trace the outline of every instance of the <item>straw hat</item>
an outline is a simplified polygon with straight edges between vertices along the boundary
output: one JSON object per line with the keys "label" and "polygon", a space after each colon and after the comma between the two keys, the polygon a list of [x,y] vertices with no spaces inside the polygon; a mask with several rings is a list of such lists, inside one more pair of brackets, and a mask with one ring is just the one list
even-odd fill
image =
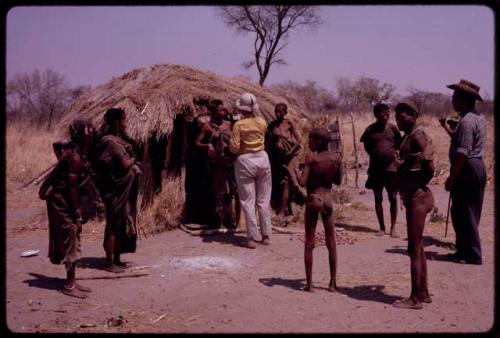
{"label": "straw hat", "polygon": [[259,109],[258,108],[257,100],[254,94],[246,92],[242,94],[240,98],[236,100],[236,107],[241,110],[252,113],[253,112],[254,112]]}
{"label": "straw hat", "polygon": [[470,95],[475,98],[481,101],[483,101],[483,100],[479,94],[480,87],[477,85],[467,80],[461,79],[459,83],[447,85],[447,87],[454,90],[458,90],[465,93]]}
{"label": "straw hat", "polygon": [[398,103],[395,108],[396,111],[401,110],[409,111],[408,110],[408,108],[414,113],[417,118],[420,114],[420,113],[418,109],[414,103],[410,101],[403,101],[399,103]]}

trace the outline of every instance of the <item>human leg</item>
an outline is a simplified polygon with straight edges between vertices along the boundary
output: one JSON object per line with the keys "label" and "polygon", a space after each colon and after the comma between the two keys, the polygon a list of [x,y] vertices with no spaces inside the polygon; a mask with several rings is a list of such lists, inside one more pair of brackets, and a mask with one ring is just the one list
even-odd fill
{"label": "human leg", "polygon": [[398,210],[397,199],[397,192],[393,191],[387,190],[388,194],[388,198],[390,203],[390,207],[391,227],[391,237],[395,238],[399,238],[399,236],[396,229],[396,222]]}
{"label": "human leg", "polygon": [[258,237],[257,222],[255,212],[255,171],[251,162],[242,157],[246,155],[240,155],[235,163],[235,175],[241,207],[245,217],[245,223],[247,231],[247,241],[253,241]]}
{"label": "human leg", "polygon": [[209,168],[212,187],[214,195],[215,203],[215,212],[217,216],[216,226],[219,227],[223,225],[224,217],[225,214],[224,197],[227,193],[226,174],[225,167],[221,166],[214,165]]}
{"label": "human leg", "polygon": [[375,210],[376,214],[379,224],[380,229],[377,233],[378,236],[383,235],[385,232],[385,228],[383,212],[382,204],[383,198],[382,191],[382,187],[377,187],[373,189],[374,194],[375,206]]}
{"label": "human leg", "polygon": [[265,153],[261,156],[255,185],[256,189],[256,204],[258,209],[260,230],[263,238],[269,240],[272,231],[271,216],[270,206],[271,192],[272,181],[270,165]]}
{"label": "human leg", "polygon": [[329,258],[330,276],[330,280],[328,290],[332,292],[337,291],[336,279],[337,261],[336,243],[335,234],[335,230],[333,214],[333,205],[331,199],[329,195],[324,194],[323,208],[321,212],[322,221],[324,226],[326,242]]}
{"label": "human leg", "polygon": [[408,252],[410,257],[411,273],[411,294],[409,298],[395,302],[393,306],[401,308],[422,309],[422,301],[428,301],[430,298],[427,286],[427,275],[425,254],[423,248],[423,231],[425,223],[425,219],[428,212],[432,209],[433,203],[432,193],[428,190],[419,189],[414,193],[406,195],[404,199],[406,211],[408,238]]}
{"label": "human leg", "polygon": [[65,263],[66,270],[67,276],[65,283],[61,291],[64,294],[73,297],[83,299],[88,297],[84,292],[90,292],[90,289],[82,286],[76,283],[76,263]]}
{"label": "human leg", "polygon": [[304,254],[304,258],[306,277],[306,285],[304,289],[306,291],[312,292],[314,288],[312,281],[313,254],[313,250],[315,245],[315,231],[319,213],[314,201],[309,201],[310,199],[309,197],[306,203],[305,218],[305,237]]}
{"label": "human leg", "polygon": [[463,188],[468,193],[464,196],[466,208],[463,210],[464,220],[464,246],[465,244],[464,256],[466,263],[477,264],[482,264],[482,257],[479,230],[479,225],[482,207],[484,192],[486,181],[486,174],[483,161],[479,159],[470,159],[466,165],[463,175],[460,177]]}

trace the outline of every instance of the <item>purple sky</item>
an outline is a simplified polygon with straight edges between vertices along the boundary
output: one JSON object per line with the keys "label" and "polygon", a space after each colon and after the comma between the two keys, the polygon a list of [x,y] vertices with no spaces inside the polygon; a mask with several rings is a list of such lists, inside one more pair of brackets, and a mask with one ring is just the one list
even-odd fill
{"label": "purple sky", "polygon": [[[480,85],[482,94],[494,95],[494,14],[487,6],[323,6],[319,8],[324,23],[315,31],[304,30],[292,34],[288,48],[282,53],[289,65],[272,68],[266,85],[292,80],[299,81],[312,80],[329,89],[335,89],[335,78],[341,76],[354,80],[363,75],[396,85],[398,93],[405,94],[409,86],[424,90],[450,93],[445,85],[456,82],[462,77]],[[244,70],[240,65],[252,56],[252,37],[239,35],[225,27],[210,6],[181,6],[140,7],[18,7],[11,9],[7,17],[7,79],[14,74],[49,69],[65,75],[69,85],[98,85],[133,69],[153,64],[182,64],[231,76],[242,75],[256,81],[256,69]]]}

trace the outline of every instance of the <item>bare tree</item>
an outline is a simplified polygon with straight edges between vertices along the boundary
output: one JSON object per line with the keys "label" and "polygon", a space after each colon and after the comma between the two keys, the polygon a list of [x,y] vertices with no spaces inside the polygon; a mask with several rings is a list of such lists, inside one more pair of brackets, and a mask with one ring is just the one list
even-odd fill
{"label": "bare tree", "polygon": [[378,79],[362,76],[353,83],[349,79],[342,77],[336,79],[337,95],[339,105],[345,110],[353,111],[357,112],[365,110],[369,110],[377,103],[390,101],[394,95],[395,88],[392,84],[382,83]]}
{"label": "bare tree", "polygon": [[291,31],[301,26],[306,26],[310,28],[316,28],[320,23],[320,18],[316,6],[222,6],[217,8],[218,13],[227,26],[233,28],[239,33],[245,34],[250,33],[255,34],[254,47],[254,59],[243,63],[243,65],[247,70],[256,64],[259,75],[259,85],[263,85],[273,64],[281,65],[286,64],[283,58],[279,57],[280,52],[287,46],[289,37]]}
{"label": "bare tree", "polygon": [[7,98],[7,107],[11,116],[13,115],[22,118],[34,119],[38,122],[47,121],[47,129],[51,128],[53,120],[61,115],[80,89],[76,88],[76,92],[72,92],[67,85],[63,75],[49,69],[41,73],[37,70],[30,73],[18,74],[8,81],[6,90]]}
{"label": "bare tree", "polygon": [[271,86],[271,89],[288,100],[295,103],[312,114],[332,114],[337,107],[337,102],[334,94],[326,88],[320,86],[314,81],[306,80],[304,84],[292,81],[289,81]]}
{"label": "bare tree", "polygon": [[426,115],[430,115],[437,116],[449,114],[453,112],[453,107],[451,103],[451,96],[447,95],[437,92],[433,92],[420,90],[413,87],[408,88],[409,95],[405,99],[413,102],[421,114]]}

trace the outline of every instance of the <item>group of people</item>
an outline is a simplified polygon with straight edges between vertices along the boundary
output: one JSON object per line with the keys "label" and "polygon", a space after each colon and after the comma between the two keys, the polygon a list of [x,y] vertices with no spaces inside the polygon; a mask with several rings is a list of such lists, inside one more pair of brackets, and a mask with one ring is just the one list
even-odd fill
{"label": "group of people", "polygon": [[[406,209],[406,216],[408,239],[408,251],[411,263],[411,297],[393,303],[395,307],[418,309],[422,308],[422,303],[431,303],[427,282],[426,260],[423,248],[423,232],[426,216],[434,207],[434,197],[428,185],[434,174],[433,151],[432,140],[416,122],[420,112],[412,102],[400,102],[395,107],[397,127],[388,122],[390,111],[389,107],[383,103],[375,105],[373,111],[377,122],[368,126],[360,138],[369,156],[368,178],[365,187],[374,191],[375,209],[380,229],[376,235],[384,235],[385,228],[382,204],[384,187],[390,203],[391,237],[399,237],[396,230],[397,206],[397,198],[398,192]],[[474,108],[477,100],[482,101],[479,91],[480,87],[466,79],[446,87],[454,90],[451,104],[460,117],[447,120],[443,115],[438,121],[451,138],[449,151],[450,173],[445,184],[445,189],[450,192],[452,221],[456,236],[455,246],[457,252],[447,255],[452,261],[465,264],[482,264],[481,248],[478,228],[479,224],[486,180],[486,173],[483,159],[486,140],[486,121],[484,116]],[[405,134],[402,138],[400,130]]]}
{"label": "group of people", "polygon": [[97,214],[105,213],[106,223],[103,245],[106,255],[105,269],[111,272],[123,272],[126,265],[120,258],[120,254],[135,252],[137,236],[136,219],[137,211],[138,181],[141,171],[132,142],[125,132],[126,128],[126,115],[124,110],[117,108],[111,108],[104,114],[104,122],[99,131],[95,130],[91,121],[83,119],[75,119],[69,126],[70,139],[61,142],[57,142],[53,145],[58,161],[56,165],[44,180],[39,189],[39,198],[46,200],[49,228],[49,259],[54,264],[64,264],[68,276],[61,291],[67,295],[79,298],[85,298],[90,289],[76,282],[76,262],[81,252],[80,236],[82,229],[82,224]]}
{"label": "group of people", "polygon": [[[310,131],[305,162],[292,168],[291,161],[300,149],[301,134],[286,117],[288,107],[283,102],[275,106],[276,120],[269,124],[260,116],[257,98],[251,93],[244,93],[235,101],[237,121],[227,120],[228,111],[221,100],[212,100],[208,106],[211,116],[201,129],[195,140],[196,147],[204,152],[214,197],[217,226],[234,226],[234,219],[228,223],[227,217],[231,196],[236,196],[244,214],[246,229],[245,247],[255,249],[258,244],[271,245],[271,208],[275,209],[281,226],[291,212],[291,203],[297,194],[295,182],[306,187],[304,260],[306,276],[305,291],[313,291],[312,271],[316,224],[320,215],[324,226],[330,271],[329,291],[337,291],[336,278],[337,259],[331,186],[341,184],[343,173],[341,155],[328,149],[333,135],[327,128],[314,128]],[[126,115],[122,109],[112,108],[105,112],[102,128],[96,133],[89,121],[78,120],[70,126],[71,140],[57,146],[59,163],[40,189],[40,197],[46,200],[49,219],[49,256],[52,263],[65,263],[68,278],[62,291],[68,295],[83,298],[89,289],[75,282],[75,262],[80,252],[79,239],[85,206],[80,196],[98,193],[97,202],[106,213],[106,226],[103,246],[106,253],[106,268],[112,272],[120,272],[125,264],[120,259],[120,253],[136,251],[136,208],[139,176],[141,171],[132,142],[126,133]],[[434,207],[434,197],[428,185],[434,174],[432,138],[416,123],[420,112],[414,104],[404,101],[394,107],[397,126],[389,123],[390,107],[380,102],[374,108],[375,122],[366,129],[361,138],[370,159],[366,188],[374,190],[375,208],[380,227],[379,236],[385,233],[382,200],[383,188],[388,192],[391,214],[391,237],[398,237],[396,226],[398,192],[406,209],[408,248],[411,265],[411,297],[393,303],[395,307],[417,309],[431,300],[427,284],[426,260],[423,247],[423,232],[426,216]],[[451,168],[445,187],[451,194],[452,205],[451,212],[456,235],[456,252],[449,257],[463,263],[482,264],[478,227],[486,178],[483,157],[486,134],[486,123],[483,115],[475,110],[475,100],[481,100],[478,86],[465,80],[447,87],[454,90],[452,104],[462,117],[451,130],[443,119],[439,120],[451,136],[450,154]]]}

